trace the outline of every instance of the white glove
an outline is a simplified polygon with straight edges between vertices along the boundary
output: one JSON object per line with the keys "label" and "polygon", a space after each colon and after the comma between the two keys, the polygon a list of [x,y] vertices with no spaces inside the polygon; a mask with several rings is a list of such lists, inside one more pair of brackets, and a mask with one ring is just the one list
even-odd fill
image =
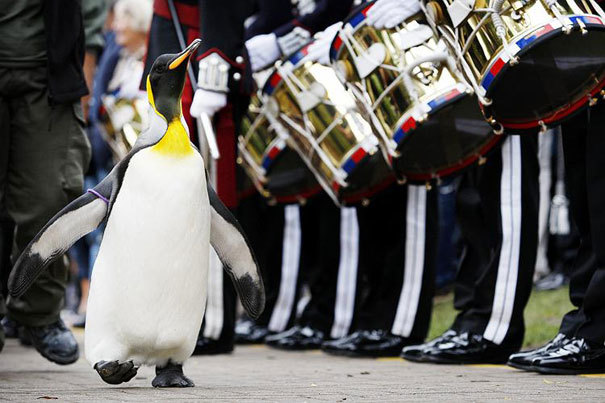
{"label": "white glove", "polygon": [[207,114],[211,118],[217,111],[226,106],[227,102],[227,94],[221,92],[209,91],[201,88],[197,88],[194,95],[190,110],[191,116],[198,118],[203,114]]}
{"label": "white glove", "polygon": [[318,62],[323,65],[330,65],[330,53],[331,45],[333,41],[343,24],[342,22],[337,22],[315,35],[315,40],[308,48],[308,53],[306,59],[309,60]]}
{"label": "white glove", "polygon": [[406,19],[420,11],[420,0],[377,0],[373,6],[367,11],[366,20],[367,24],[378,29],[391,28],[405,21]]}
{"label": "white glove", "polygon": [[270,34],[258,35],[253,37],[245,42],[245,45],[247,49],[252,70],[255,72],[269,65],[275,61],[280,57],[280,51],[277,40],[276,35],[272,33]]}

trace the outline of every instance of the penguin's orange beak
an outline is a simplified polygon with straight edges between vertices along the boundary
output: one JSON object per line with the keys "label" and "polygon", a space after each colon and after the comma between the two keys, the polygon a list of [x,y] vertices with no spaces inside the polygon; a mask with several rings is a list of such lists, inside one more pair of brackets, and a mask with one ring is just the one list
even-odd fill
{"label": "penguin's orange beak", "polygon": [[172,60],[168,67],[172,70],[180,66],[184,61],[188,60],[189,56],[193,54],[197,49],[201,43],[201,39],[195,39],[189,46],[176,56],[174,60]]}

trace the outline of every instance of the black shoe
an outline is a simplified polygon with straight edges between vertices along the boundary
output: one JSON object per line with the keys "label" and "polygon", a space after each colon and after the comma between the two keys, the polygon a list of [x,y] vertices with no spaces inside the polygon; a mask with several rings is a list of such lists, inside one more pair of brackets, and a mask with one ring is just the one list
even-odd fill
{"label": "black shoe", "polygon": [[242,320],[237,323],[235,327],[235,344],[260,344],[264,343],[266,337],[272,334],[266,326],[262,326],[257,324],[250,320]]}
{"label": "black shoe", "polygon": [[547,374],[559,374],[563,375],[576,374],[605,373],[605,345],[591,346],[583,339],[572,338],[568,343],[557,348],[549,351],[533,361],[532,369],[540,373]]}
{"label": "black shoe", "polygon": [[427,362],[424,356],[424,351],[432,348],[436,346],[447,342],[458,334],[455,330],[449,329],[444,333],[440,336],[426,343],[417,345],[412,345],[404,347],[401,353],[401,357],[407,360],[415,362]]}
{"label": "black shoe", "polygon": [[232,352],[234,348],[233,343],[227,343],[220,340],[216,340],[204,337],[199,337],[196,343],[194,351],[192,355],[207,355],[228,354]]}
{"label": "black shoe", "polygon": [[0,326],[0,352],[2,351],[5,344],[5,335],[4,330],[2,326]]}
{"label": "black shoe", "polygon": [[336,355],[342,355],[356,357],[395,357],[399,355],[402,348],[410,342],[403,337],[397,336],[383,330],[372,330],[370,331],[358,331],[346,337],[331,341],[324,342],[321,347],[324,352]]}
{"label": "black shoe", "polygon": [[281,333],[266,337],[265,342],[268,345],[272,347],[288,350],[300,350],[319,349],[325,338],[324,333],[308,326],[303,327],[299,326],[295,326]]}
{"label": "black shoe", "polygon": [[448,341],[436,345],[423,351],[423,357],[427,362],[445,364],[495,364],[506,363],[510,355],[518,351],[518,348],[512,348],[498,345],[488,340],[484,339],[481,335],[465,332],[453,337]]}
{"label": "black shoe", "polygon": [[17,322],[7,317],[5,317],[0,321],[2,328],[3,326],[4,333],[6,338],[18,338],[19,336],[18,330],[20,326]]}
{"label": "black shoe", "polygon": [[79,351],[77,342],[71,331],[65,325],[61,319],[56,322],[47,326],[35,327],[24,326],[24,334],[29,337],[33,345],[40,354],[49,360],[58,364],[63,365],[74,363],[79,357]]}
{"label": "black shoe", "polygon": [[532,364],[534,360],[541,357],[546,353],[552,350],[555,350],[563,346],[572,340],[560,332],[555,338],[545,345],[536,349],[512,354],[509,358],[507,364],[512,367],[524,370],[533,370]]}

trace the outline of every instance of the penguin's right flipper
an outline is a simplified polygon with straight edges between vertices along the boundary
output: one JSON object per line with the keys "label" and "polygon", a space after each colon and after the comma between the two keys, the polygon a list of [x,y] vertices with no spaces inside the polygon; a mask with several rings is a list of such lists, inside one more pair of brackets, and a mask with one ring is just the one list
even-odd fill
{"label": "penguin's right flipper", "polygon": [[242,228],[233,215],[220,200],[210,185],[207,185],[211,211],[211,229],[210,242],[223,264],[226,271],[231,278],[245,310],[251,318],[256,318],[262,313],[265,303],[265,296],[264,287],[257,261]]}
{"label": "penguin's right flipper", "polygon": [[[8,284],[11,296],[18,297],[24,293],[47,266],[62,255],[79,239],[99,226],[106,216],[108,209],[107,203],[93,194],[87,192],[69,204],[53,217],[32,240],[22,253],[15,264],[9,278]],[[110,197],[100,190],[105,187],[100,185],[94,188],[97,193],[107,198]]]}

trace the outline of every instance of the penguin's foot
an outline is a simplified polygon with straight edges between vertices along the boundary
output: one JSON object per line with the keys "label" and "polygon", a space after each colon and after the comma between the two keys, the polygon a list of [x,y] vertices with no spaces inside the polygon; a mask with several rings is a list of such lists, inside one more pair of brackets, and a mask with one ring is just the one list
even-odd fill
{"label": "penguin's foot", "polygon": [[94,368],[105,382],[111,384],[120,384],[124,382],[127,382],[133,378],[137,373],[138,367],[136,367],[132,361],[123,362],[121,363],[117,361],[101,361],[95,364]]}
{"label": "penguin's foot", "polygon": [[194,387],[194,383],[187,377],[183,373],[182,364],[176,364],[169,361],[166,366],[160,368],[156,366],[156,377],[153,379],[152,384],[153,387]]}

